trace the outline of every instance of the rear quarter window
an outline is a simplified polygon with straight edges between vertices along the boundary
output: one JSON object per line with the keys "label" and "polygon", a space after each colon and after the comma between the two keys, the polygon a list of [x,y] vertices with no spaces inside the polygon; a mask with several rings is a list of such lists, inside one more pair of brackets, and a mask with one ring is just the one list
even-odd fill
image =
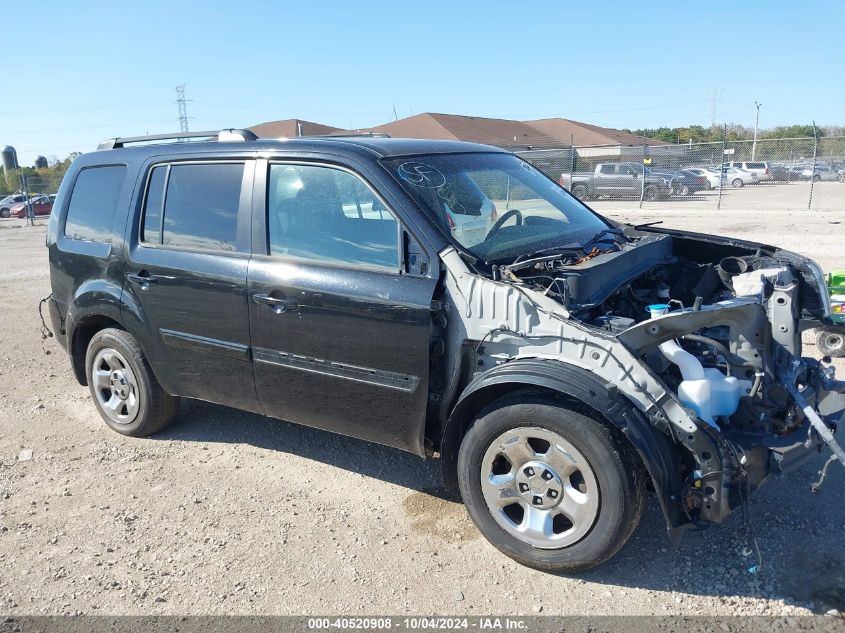
{"label": "rear quarter window", "polygon": [[126,174],[127,168],[123,165],[86,168],[79,172],[69,203],[64,232],[65,236],[70,239],[94,242],[110,242],[114,217]]}

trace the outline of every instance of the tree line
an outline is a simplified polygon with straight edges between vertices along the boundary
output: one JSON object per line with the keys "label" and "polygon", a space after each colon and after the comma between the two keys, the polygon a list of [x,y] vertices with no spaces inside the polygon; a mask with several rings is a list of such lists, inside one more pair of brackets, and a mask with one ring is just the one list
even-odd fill
{"label": "tree line", "polygon": [[[684,127],[661,127],[657,128],[623,129],[622,131],[670,143],[696,143],[719,142],[723,141],[723,126],[711,126],[691,125]],[[814,130],[812,125],[803,125],[797,124],[758,130],[758,139],[801,138],[813,138]],[[737,124],[727,125],[725,140],[732,141],[749,140],[753,138],[753,128]],[[845,129],[840,126],[816,127],[816,133],[817,137],[840,136],[845,134]]]}
{"label": "tree line", "polygon": [[73,160],[78,156],[79,152],[75,152],[63,159],[53,158],[45,168],[27,167],[6,171],[0,167],[0,196],[18,192],[21,188],[21,175],[27,176],[29,193],[39,193],[52,194],[57,192],[61,181]]}

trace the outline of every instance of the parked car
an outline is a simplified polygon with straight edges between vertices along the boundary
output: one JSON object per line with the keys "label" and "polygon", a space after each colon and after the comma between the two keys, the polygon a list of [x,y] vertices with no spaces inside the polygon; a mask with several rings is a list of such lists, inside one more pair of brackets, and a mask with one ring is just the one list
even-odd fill
{"label": "parked car", "polygon": [[[560,184],[578,198],[586,200],[601,197],[635,199],[642,197],[646,200],[656,200],[667,198],[672,192],[671,175],[654,173],[642,165],[631,162],[608,162],[597,164],[592,174],[561,174]],[[645,183],[641,180],[645,176]]]}
{"label": "parked car", "polygon": [[696,175],[706,178],[709,184],[710,189],[715,189],[719,187],[720,179],[723,187],[731,186],[736,187],[742,187],[748,184],[752,184],[756,182],[756,175],[747,171],[732,167],[724,167],[720,175],[719,166],[714,169],[701,167],[686,168],[686,170]]}
{"label": "parked car", "polygon": [[783,182],[792,180],[794,179],[790,173],[790,166],[783,163],[770,163],[770,174],[773,181],[779,181]]}
{"label": "parked car", "polygon": [[702,174],[693,172],[692,170],[679,170],[674,172],[670,175],[671,179],[670,181],[672,189],[673,195],[686,196],[694,195],[697,192],[709,189],[710,184],[706,176]]}
{"label": "parked car", "polygon": [[769,181],[773,180],[769,162],[759,161],[731,161],[723,164],[724,167],[731,167],[749,172],[757,176],[756,181],[758,182]]}
{"label": "parked car", "polygon": [[[802,330],[831,324],[826,280],[814,261],[776,247],[737,239],[649,226],[637,227],[604,219],[515,155],[493,147],[461,142],[365,137],[259,140],[249,131],[223,130],[217,142],[178,142],[123,148],[142,139],[113,139],[74,160],[63,181],[46,231],[52,292],[47,303],[55,335],[104,422],[117,433],[139,438],[162,430],[180,413],[179,398],[203,399],[441,459],[445,486],[459,492],[478,530],[508,557],[548,572],[579,571],[606,561],[622,547],[637,526],[647,489],[653,489],[672,535],[720,523],[735,509],[751,510],[746,496],[772,475],[799,464],[825,445],[842,454],[830,428],[842,417],[844,382],[835,380],[834,369],[801,357]],[[450,230],[454,199],[470,182],[501,211],[483,239]]]}
{"label": "parked car", "polygon": [[[35,216],[45,216],[50,215],[53,207],[53,202],[48,195],[40,195],[30,198],[29,204],[31,205]],[[20,202],[10,207],[10,214],[15,217],[23,219],[27,217],[27,202]]]}
{"label": "parked car", "polygon": [[805,165],[794,168],[793,172],[795,179],[810,181],[811,179],[815,182],[824,181],[835,181],[839,179],[839,173],[831,168],[827,163],[820,163],[815,165]]}
{"label": "parked car", "polygon": [[17,204],[26,200],[26,196],[22,194],[13,194],[5,197],[0,200],[0,218],[10,218],[12,206]]}
{"label": "parked car", "polygon": [[735,167],[726,167],[722,169],[722,185],[723,187],[729,184],[733,187],[743,187],[743,186],[757,183],[757,174]]}
{"label": "parked car", "polygon": [[702,177],[707,181],[708,187],[710,189],[716,189],[719,185],[719,171],[712,169],[700,167],[693,167],[691,168],[686,168],[685,171],[697,176]]}

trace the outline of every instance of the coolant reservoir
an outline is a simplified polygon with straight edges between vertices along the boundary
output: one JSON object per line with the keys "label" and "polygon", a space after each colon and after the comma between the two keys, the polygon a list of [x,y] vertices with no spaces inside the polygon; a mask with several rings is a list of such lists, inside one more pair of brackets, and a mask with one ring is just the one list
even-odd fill
{"label": "coolant reservoir", "polygon": [[[719,430],[714,418],[721,416],[730,416],[736,411],[741,397],[749,392],[752,385],[750,381],[725,376],[717,368],[704,368],[695,356],[682,349],[676,341],[671,340],[660,344],[659,348],[668,359],[679,367],[683,379],[678,388],[678,399],[685,406],[695,411],[698,417]],[[654,304],[647,307],[652,319],[666,314],[670,308],[667,304]]]}

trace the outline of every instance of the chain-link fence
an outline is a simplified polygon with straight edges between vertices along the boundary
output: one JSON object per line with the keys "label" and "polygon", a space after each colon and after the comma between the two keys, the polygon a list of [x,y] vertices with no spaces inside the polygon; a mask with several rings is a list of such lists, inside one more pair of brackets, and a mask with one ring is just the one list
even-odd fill
{"label": "chain-link fence", "polygon": [[659,144],[639,146],[568,146],[553,148],[515,149],[519,155],[597,209],[630,207],[632,202],[639,208],[649,208],[669,202],[692,204],[704,210],[752,209],[759,204],[768,208],[820,210],[845,208],[845,137],[823,137],[728,141],[693,144]]}
{"label": "chain-link fence", "polygon": [[14,178],[14,184],[18,188],[6,187],[13,192],[5,196],[0,193],[0,219],[14,218],[25,219],[32,223],[36,220],[50,214],[54,197],[48,194],[50,183],[38,175],[30,175],[19,172],[14,174],[8,174],[9,178]]}

